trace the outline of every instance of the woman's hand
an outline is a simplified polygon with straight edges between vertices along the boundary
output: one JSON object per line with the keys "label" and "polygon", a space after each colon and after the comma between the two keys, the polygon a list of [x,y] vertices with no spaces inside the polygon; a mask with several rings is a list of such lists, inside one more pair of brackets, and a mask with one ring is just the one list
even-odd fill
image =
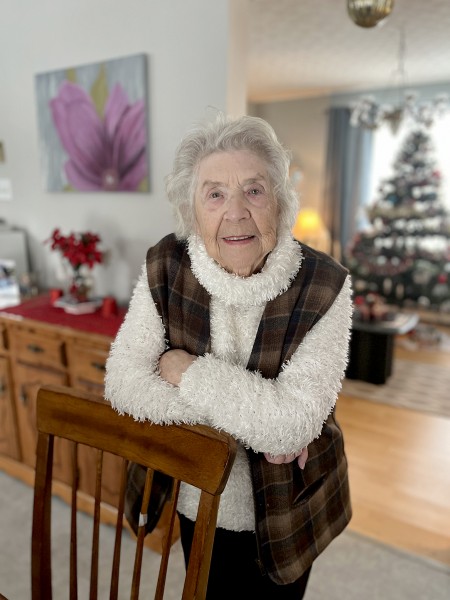
{"label": "woman's hand", "polygon": [[289,463],[297,459],[299,467],[303,470],[307,461],[308,457],[308,451],[307,446],[298,452],[290,454],[282,454],[274,456],[266,452],[264,455],[267,461],[273,464],[280,464]]}
{"label": "woman's hand", "polygon": [[172,349],[174,350],[169,350],[162,355],[159,360],[159,366],[160,376],[169,383],[175,386],[179,386],[182,375],[197,357],[181,349]]}

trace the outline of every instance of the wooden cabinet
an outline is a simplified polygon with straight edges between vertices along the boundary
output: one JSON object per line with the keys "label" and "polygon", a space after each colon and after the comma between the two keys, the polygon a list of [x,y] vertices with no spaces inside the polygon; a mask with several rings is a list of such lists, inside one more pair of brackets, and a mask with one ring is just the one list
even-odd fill
{"label": "wooden cabinet", "polygon": [[[41,385],[65,385],[102,396],[105,365],[111,341],[95,335],[87,335],[73,331],[61,333],[55,328],[42,323],[26,324],[9,323],[11,368],[14,374],[15,405],[22,463],[34,468],[37,434],[35,425],[37,392]],[[117,488],[119,476],[120,459],[108,454],[105,461],[102,484],[102,499],[111,505],[117,506],[117,496],[111,490]],[[55,440],[54,459],[54,478],[63,483],[71,484],[71,444],[62,440]],[[94,452],[82,447],[78,454],[79,474],[79,489],[89,495],[94,495],[92,474],[96,471],[96,457]]]}
{"label": "wooden cabinet", "polygon": [[[76,388],[96,395],[103,396],[106,362],[109,352],[110,342],[92,338],[91,339],[71,337],[67,344],[67,352],[70,375],[71,385]],[[117,506],[118,501],[117,492],[120,482],[120,459],[110,454],[105,454],[102,481],[102,499],[110,504]],[[90,495],[94,495],[95,452],[84,447],[80,449],[78,459],[80,467],[80,488]]]}
{"label": "wooden cabinet", "polygon": [[[68,385],[67,374],[50,369],[18,362],[13,366],[16,392],[16,408],[22,461],[34,469],[37,438],[35,422],[36,418],[36,407],[37,391],[42,384]],[[54,474],[56,479],[66,482],[70,482],[70,455],[60,447],[68,445],[59,440],[55,440],[55,451]]]}
{"label": "wooden cabinet", "polygon": [[70,367],[71,381],[72,386],[97,395],[103,395],[103,391],[106,361],[109,353],[110,342],[92,341],[91,343],[87,340],[72,339],[68,344],[67,348]]}
{"label": "wooden cabinet", "polygon": [[[5,312],[0,314],[0,454],[16,460],[34,470],[37,435],[35,424],[37,392],[41,384],[67,385],[102,396],[106,360],[113,337],[78,330],[74,320],[74,327],[64,327],[28,318],[17,319],[16,315]],[[55,440],[54,477],[62,483],[71,483],[71,446],[69,442]],[[118,459],[111,455],[106,458],[103,480],[105,501],[116,507],[117,500],[111,490],[118,478]],[[93,494],[87,475],[95,471],[95,453],[84,452],[79,455],[79,489],[88,494]],[[49,311],[55,311],[48,302]]]}
{"label": "wooden cabinet", "polygon": [[16,417],[13,391],[10,373],[10,367],[8,358],[0,355],[0,453],[15,460],[20,460],[21,456],[18,438],[17,421]]}
{"label": "wooden cabinet", "polygon": [[[0,467],[28,483],[33,484],[37,435],[35,424],[37,391],[42,384],[67,385],[103,397],[105,366],[111,343],[122,321],[125,311],[111,319],[102,318],[100,314],[70,316],[51,306],[47,297],[32,300],[16,308],[0,311]],[[88,512],[93,512],[92,497],[94,493],[92,475],[96,470],[96,455],[94,450],[81,448],[78,455],[79,508]],[[54,474],[57,482],[54,492],[70,502],[72,444],[64,440],[55,440]],[[120,474],[120,459],[108,453],[104,458],[102,481],[102,500],[113,507],[117,506],[116,490],[118,486]],[[157,528],[146,539],[146,545],[159,552],[168,526],[168,513],[165,509]],[[102,503],[102,519],[107,523],[115,520],[115,512]],[[174,540],[179,536],[176,528]]]}
{"label": "wooden cabinet", "polygon": [[41,367],[46,367],[53,368],[57,370],[64,370],[66,366],[65,348],[64,339],[60,336],[47,328],[38,325],[30,326],[14,325],[12,330],[14,335],[10,336],[11,352],[12,356],[18,361],[35,365]]}
{"label": "wooden cabinet", "polygon": [[15,409],[14,394],[10,369],[9,352],[9,343],[7,331],[4,324],[0,321],[0,454],[16,460],[21,460],[20,446],[18,438],[17,419]]}
{"label": "wooden cabinet", "polygon": [[[68,385],[69,381],[67,372],[64,345],[64,340],[56,334],[38,326],[25,326],[14,324],[9,327],[11,362],[14,380],[15,401],[22,461],[26,464],[34,468],[37,437],[35,424],[37,391],[42,384]],[[55,447],[55,462],[54,467],[55,477],[63,481],[67,481],[70,464],[69,458],[66,458],[59,439]]]}
{"label": "wooden cabinet", "polygon": [[[71,338],[68,342],[67,347],[68,365],[69,363],[71,385],[76,388],[96,395],[103,396],[106,361],[109,353],[110,343],[96,339],[89,339]],[[109,454],[105,454],[102,481],[102,499],[110,504],[117,506],[118,500],[117,493],[120,483],[120,468],[121,460],[116,456]],[[80,488],[92,496],[95,491],[93,486],[95,469],[95,451],[85,448],[81,448],[78,457],[80,468]]]}

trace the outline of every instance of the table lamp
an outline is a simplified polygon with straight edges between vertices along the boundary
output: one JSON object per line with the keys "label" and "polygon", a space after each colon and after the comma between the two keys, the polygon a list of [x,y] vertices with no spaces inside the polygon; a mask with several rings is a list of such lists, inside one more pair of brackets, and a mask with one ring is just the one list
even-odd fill
{"label": "table lamp", "polygon": [[323,222],[322,218],[317,210],[309,208],[299,210],[292,232],[293,236],[298,240],[314,248],[325,252],[329,252],[329,233]]}

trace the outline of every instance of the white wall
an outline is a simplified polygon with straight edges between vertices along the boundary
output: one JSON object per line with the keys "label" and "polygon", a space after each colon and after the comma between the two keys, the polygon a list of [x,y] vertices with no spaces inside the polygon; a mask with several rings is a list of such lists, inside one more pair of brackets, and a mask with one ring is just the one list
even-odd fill
{"label": "white wall", "polygon": [[[130,0],[123,2],[112,0],[20,0],[2,0],[0,10],[0,141],[4,144],[6,161],[0,164],[0,178],[10,179],[13,187],[13,201],[0,201],[0,217],[11,225],[25,228],[29,235],[33,266],[43,288],[55,285],[57,255],[42,243],[56,226],[64,232],[90,230],[98,232],[103,240],[102,248],[110,250],[110,265],[95,267],[96,293],[116,295],[120,301],[128,301],[132,283],[140,271],[147,248],[173,229],[172,215],[165,197],[163,178],[171,169],[175,147],[190,124],[204,117],[210,107],[226,110],[230,95],[227,88],[230,30],[230,8],[227,0]],[[34,86],[35,74],[139,53],[148,54],[150,193],[48,193],[43,189],[38,148],[38,130]],[[240,105],[235,93],[234,106]]]}

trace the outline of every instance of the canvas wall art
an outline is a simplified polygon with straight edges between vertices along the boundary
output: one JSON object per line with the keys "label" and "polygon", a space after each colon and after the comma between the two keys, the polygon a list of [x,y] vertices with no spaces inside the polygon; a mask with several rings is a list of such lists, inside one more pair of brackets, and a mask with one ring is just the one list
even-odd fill
{"label": "canvas wall art", "polygon": [[147,192],[149,188],[148,168],[147,81],[147,63],[145,55],[141,54],[36,75],[35,79],[41,158],[46,191],[54,192]]}

